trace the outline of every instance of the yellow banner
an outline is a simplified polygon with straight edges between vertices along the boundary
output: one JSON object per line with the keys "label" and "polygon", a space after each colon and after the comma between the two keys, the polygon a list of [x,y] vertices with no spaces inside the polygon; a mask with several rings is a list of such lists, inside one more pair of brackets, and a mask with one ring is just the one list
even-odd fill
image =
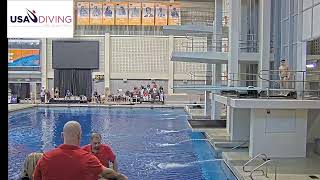
{"label": "yellow banner", "polygon": [[78,2],[77,5],[77,25],[89,25],[89,2]]}
{"label": "yellow banner", "polygon": [[91,2],[90,5],[90,25],[102,25],[102,3],[100,2]]}
{"label": "yellow banner", "polygon": [[103,3],[103,15],[102,24],[105,25],[114,25],[115,23],[115,8],[114,4],[109,2],[109,3],[107,2],[105,3]]}
{"label": "yellow banner", "polygon": [[154,13],[154,3],[142,3],[142,25],[154,25],[155,16]]}
{"label": "yellow banner", "polygon": [[116,4],[116,25],[128,25],[128,3],[126,2],[120,2]]}
{"label": "yellow banner", "polygon": [[129,25],[141,25],[141,3],[129,3]]}
{"label": "yellow banner", "polygon": [[181,24],[181,20],[180,16],[181,18],[180,4],[174,3],[175,4],[170,4],[169,7],[169,12],[168,25],[179,25]]}
{"label": "yellow banner", "polygon": [[156,14],[155,12],[155,25],[160,25],[160,26],[164,25],[168,25],[167,24],[168,15],[167,17],[168,11],[167,4],[163,3],[156,3],[155,6],[156,9],[155,10]]}

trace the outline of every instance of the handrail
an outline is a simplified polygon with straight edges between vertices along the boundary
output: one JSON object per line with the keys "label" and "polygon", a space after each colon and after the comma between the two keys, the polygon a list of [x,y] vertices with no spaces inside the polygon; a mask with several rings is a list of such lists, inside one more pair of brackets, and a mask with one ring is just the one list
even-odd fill
{"label": "handrail", "polygon": [[257,158],[261,156],[264,156],[267,161],[268,159],[268,158],[266,154],[262,153],[259,154],[254,157],[250,159],[244,164],[242,168],[244,172],[251,172],[247,170],[245,170],[245,168],[249,163],[250,163]]}
{"label": "handrail", "polygon": [[242,143],[236,146],[235,146],[232,148],[230,149],[232,150],[236,149],[248,143],[250,141],[248,140],[247,140]]}
{"label": "handrail", "polygon": [[[250,172],[250,176],[249,177],[253,180],[253,176],[252,178],[253,173],[263,166],[271,162],[273,160],[268,160],[264,162],[252,170]],[[263,170],[258,170],[261,171],[262,171],[266,178],[267,177],[268,179],[268,174],[267,173],[268,169],[266,165],[266,170],[265,174]],[[276,175],[275,176],[276,178]]]}

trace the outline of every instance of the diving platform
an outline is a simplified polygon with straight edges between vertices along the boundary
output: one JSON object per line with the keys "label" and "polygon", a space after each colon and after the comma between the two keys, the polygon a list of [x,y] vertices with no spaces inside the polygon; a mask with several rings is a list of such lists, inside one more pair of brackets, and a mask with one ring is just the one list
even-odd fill
{"label": "diving platform", "polygon": [[[198,63],[217,64],[227,64],[228,62],[228,53],[226,52],[219,52],[210,51],[206,52],[173,52],[171,56],[171,61],[190,62]],[[260,58],[260,54],[258,53],[240,53],[239,56],[239,63],[248,64],[256,64],[258,63]]]}
{"label": "diving platform", "polygon": [[249,140],[249,156],[253,157],[260,153],[264,153],[268,155],[268,157],[285,158],[306,157],[306,147],[308,136],[318,132],[308,132],[309,123],[315,124],[320,122],[320,100],[307,100],[285,99],[262,99],[250,98],[250,99],[231,97],[215,94],[214,94],[211,102],[217,102],[223,104],[227,107],[227,130],[230,136],[231,141]]}

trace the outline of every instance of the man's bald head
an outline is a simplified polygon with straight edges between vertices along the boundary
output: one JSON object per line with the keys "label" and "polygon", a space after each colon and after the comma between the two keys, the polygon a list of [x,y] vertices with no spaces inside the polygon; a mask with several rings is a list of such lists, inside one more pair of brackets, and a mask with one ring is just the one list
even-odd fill
{"label": "man's bald head", "polygon": [[64,125],[63,132],[64,144],[76,145],[78,146],[80,145],[81,133],[81,125],[76,121],[69,121]]}

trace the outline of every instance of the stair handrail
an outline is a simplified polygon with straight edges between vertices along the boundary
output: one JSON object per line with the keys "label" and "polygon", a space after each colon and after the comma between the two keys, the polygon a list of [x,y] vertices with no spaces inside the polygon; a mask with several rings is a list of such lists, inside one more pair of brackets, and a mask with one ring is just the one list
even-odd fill
{"label": "stair handrail", "polygon": [[[267,179],[268,177],[268,173],[267,175],[268,171],[267,165],[266,167],[266,171],[265,174],[263,170],[259,170],[259,169],[260,168],[270,163],[271,162],[273,161],[269,159],[270,160],[267,160],[261,164],[250,171],[250,175],[249,177],[253,180],[253,177],[252,176],[255,171],[259,171],[258,170],[263,172],[263,174]],[[276,167],[275,169],[275,180],[276,180]]]}
{"label": "stair handrail", "polygon": [[254,157],[248,160],[242,167],[243,171],[246,172],[251,172],[247,170],[244,168],[250,163],[257,158],[261,156],[264,156],[265,157],[265,161],[269,159],[268,158],[267,155],[263,153],[260,153],[258,154]]}

